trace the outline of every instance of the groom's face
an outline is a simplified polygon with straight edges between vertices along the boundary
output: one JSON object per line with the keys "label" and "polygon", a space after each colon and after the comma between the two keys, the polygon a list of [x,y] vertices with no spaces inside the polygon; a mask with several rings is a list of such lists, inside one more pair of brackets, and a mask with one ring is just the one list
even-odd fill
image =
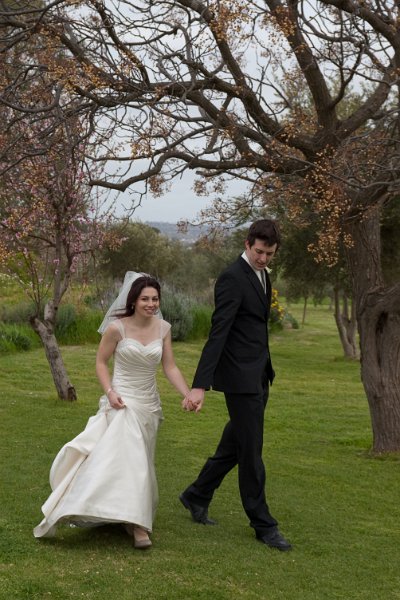
{"label": "groom's face", "polygon": [[277,245],[276,243],[270,246],[262,240],[256,239],[254,244],[251,247],[247,239],[245,242],[245,251],[248,259],[252,267],[257,270],[261,270],[268,266],[275,254],[277,249]]}

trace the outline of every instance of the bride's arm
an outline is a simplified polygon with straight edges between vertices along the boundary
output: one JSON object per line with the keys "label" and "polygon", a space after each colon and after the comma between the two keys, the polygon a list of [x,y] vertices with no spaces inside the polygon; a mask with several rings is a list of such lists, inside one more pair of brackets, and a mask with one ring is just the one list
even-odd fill
{"label": "bride's arm", "polygon": [[168,380],[175,388],[179,392],[185,397],[189,394],[190,390],[181,372],[175,362],[172,346],[171,333],[169,330],[163,340],[163,345],[162,364],[163,370]]}
{"label": "bride's arm", "polygon": [[109,361],[115,350],[117,344],[121,337],[119,331],[111,324],[104,333],[100,342],[96,357],[96,373],[99,381],[113,408],[123,408],[125,405],[119,395],[111,388],[111,378],[108,365]]}

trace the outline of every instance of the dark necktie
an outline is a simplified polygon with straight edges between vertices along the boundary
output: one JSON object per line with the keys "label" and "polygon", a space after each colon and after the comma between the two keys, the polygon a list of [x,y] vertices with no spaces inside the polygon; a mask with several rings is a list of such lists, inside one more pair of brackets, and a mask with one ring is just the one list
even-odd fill
{"label": "dark necktie", "polygon": [[266,292],[266,278],[264,268],[261,272],[261,279],[264,292],[265,294]]}

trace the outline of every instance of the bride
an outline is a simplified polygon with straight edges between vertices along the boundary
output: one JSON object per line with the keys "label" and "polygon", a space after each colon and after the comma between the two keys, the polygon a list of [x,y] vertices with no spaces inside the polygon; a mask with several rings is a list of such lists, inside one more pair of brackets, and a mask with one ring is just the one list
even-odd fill
{"label": "bride", "polygon": [[[50,471],[50,484],[53,491],[42,507],[44,518],[34,530],[35,537],[54,536],[58,524],[65,522],[84,528],[109,523],[122,523],[133,538],[135,548],[146,548],[152,545],[150,539],[158,498],[158,492],[154,461],[157,431],[163,417],[156,381],[156,370],[161,360],[164,372],[171,384],[185,397],[190,391],[175,362],[172,349],[170,324],[159,317],[161,290],[157,280],[148,275],[128,272],[118,297],[109,309],[99,330],[103,335],[97,352],[96,373],[105,393],[100,399],[98,413],[90,418],[84,431],[63,447],[56,457]],[[113,375],[112,380],[107,363],[114,357]]]}

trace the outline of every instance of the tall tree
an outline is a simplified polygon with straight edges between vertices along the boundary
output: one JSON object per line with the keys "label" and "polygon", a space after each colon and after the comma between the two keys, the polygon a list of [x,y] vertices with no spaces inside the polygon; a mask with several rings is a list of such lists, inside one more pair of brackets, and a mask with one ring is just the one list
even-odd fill
{"label": "tall tree", "polygon": [[[32,77],[46,70],[72,95],[64,110],[84,112],[89,127],[98,131],[103,160],[112,167],[106,177],[91,182],[109,188],[144,193],[149,185],[156,193],[187,168],[199,172],[198,192],[203,192],[208,181],[219,193],[228,177],[249,182],[247,204],[270,201],[266,191],[280,189],[294,216],[305,207],[319,218],[319,239],[314,252],[332,264],[337,257],[337,240],[344,242],[350,272],[361,343],[361,374],[370,407],[375,452],[400,451],[400,282],[386,283],[381,264],[380,218],[384,205],[398,193],[400,179],[399,132],[400,7],[397,1],[299,0],[191,0],[85,1],[52,0],[43,11],[35,11],[26,0],[21,1],[17,10],[3,8],[0,18],[4,26],[3,46],[6,53],[33,36],[46,36],[48,46],[66,50],[61,65],[47,54],[28,74]],[[27,112],[31,108],[18,98],[22,74],[2,89],[1,101]],[[284,93],[288,85],[305,87],[313,103],[303,106],[300,94],[293,100]],[[350,110],[346,98],[368,81],[361,101]]]}

